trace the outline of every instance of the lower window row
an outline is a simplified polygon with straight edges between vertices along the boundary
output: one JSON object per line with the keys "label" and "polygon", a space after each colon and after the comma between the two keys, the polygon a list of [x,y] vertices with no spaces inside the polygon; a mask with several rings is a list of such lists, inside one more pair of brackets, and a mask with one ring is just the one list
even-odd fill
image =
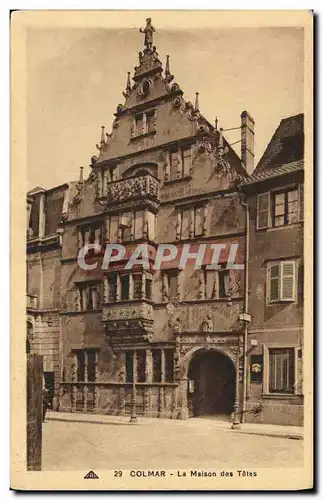
{"label": "lower window row", "polygon": [[251,383],[263,383],[263,393],[292,394],[298,394],[302,393],[302,350],[297,347],[272,347],[266,346],[264,349],[264,354],[258,355],[251,355],[249,359],[249,378]]}
{"label": "lower window row", "polygon": [[[174,382],[174,349],[151,349],[151,357],[152,357],[150,366],[151,372],[151,378],[152,382]],[[125,352],[125,370],[126,382],[132,383],[135,376],[135,382],[147,382],[147,368],[149,368],[147,361],[147,354],[145,349],[139,349],[137,350],[130,350]]]}

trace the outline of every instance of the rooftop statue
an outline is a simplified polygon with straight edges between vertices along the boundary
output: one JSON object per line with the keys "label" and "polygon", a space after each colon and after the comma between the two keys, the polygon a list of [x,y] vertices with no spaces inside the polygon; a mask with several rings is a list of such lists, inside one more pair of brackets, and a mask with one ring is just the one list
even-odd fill
{"label": "rooftop statue", "polygon": [[151,50],[152,49],[153,41],[153,33],[155,32],[155,28],[152,26],[151,22],[151,18],[147,18],[146,21],[146,25],[144,29],[140,28],[139,30],[140,32],[145,34],[144,45],[145,45],[147,49]]}

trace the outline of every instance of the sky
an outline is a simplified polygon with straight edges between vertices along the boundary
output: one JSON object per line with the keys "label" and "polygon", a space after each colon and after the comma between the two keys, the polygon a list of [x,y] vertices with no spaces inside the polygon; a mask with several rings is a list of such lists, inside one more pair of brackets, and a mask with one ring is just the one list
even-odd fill
{"label": "sky", "polygon": [[[91,156],[97,153],[95,144],[99,142],[101,125],[105,125],[110,133],[117,105],[124,102],[122,92],[125,88],[127,71],[132,71],[138,63],[138,51],[143,49],[143,35],[139,33],[139,27],[145,25],[145,14],[113,29],[102,26],[37,26],[28,28],[26,38],[27,58],[27,156],[28,190],[40,185],[46,189],[79,178],[79,166],[84,166],[87,174]],[[255,161],[259,160],[281,119],[303,112],[304,74],[303,28],[292,27],[212,28],[207,26],[185,27],[180,23],[158,24],[158,14],[152,19],[156,30],[154,41],[161,61],[165,64],[166,54],[170,55],[171,71],[184,93],[186,99],[194,102],[195,92],[199,92],[200,111],[212,124],[216,115],[223,129],[239,127],[241,111],[247,110],[255,119]],[[239,139],[239,130],[225,133],[228,142],[233,143]],[[235,148],[239,154],[239,143]]]}

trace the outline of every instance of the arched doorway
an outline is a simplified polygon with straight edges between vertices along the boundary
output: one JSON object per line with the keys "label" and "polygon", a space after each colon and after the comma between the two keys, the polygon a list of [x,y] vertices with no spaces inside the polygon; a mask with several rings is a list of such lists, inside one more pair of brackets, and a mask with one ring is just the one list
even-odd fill
{"label": "arched doorway", "polygon": [[213,350],[203,350],[197,352],[193,357],[190,363],[188,373],[188,398],[189,416],[194,417],[208,415],[228,416],[232,414],[234,406],[235,394],[235,384],[236,374],[235,367],[231,359],[225,354],[219,351]]}

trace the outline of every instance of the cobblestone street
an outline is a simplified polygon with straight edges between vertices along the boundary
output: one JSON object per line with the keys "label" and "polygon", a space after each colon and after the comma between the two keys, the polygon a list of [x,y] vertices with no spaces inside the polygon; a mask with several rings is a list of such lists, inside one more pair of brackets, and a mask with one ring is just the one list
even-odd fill
{"label": "cobblestone street", "polygon": [[129,424],[127,419],[113,420],[104,423],[94,422],[57,421],[49,419],[43,427],[43,470],[69,470],[122,469],[157,469],[186,468],[209,469],[216,468],[287,467],[295,467],[302,466],[303,454],[303,441],[284,437],[245,434],[230,429],[228,423],[219,428],[212,420],[192,419],[187,421],[167,420],[139,419],[137,424]]}

